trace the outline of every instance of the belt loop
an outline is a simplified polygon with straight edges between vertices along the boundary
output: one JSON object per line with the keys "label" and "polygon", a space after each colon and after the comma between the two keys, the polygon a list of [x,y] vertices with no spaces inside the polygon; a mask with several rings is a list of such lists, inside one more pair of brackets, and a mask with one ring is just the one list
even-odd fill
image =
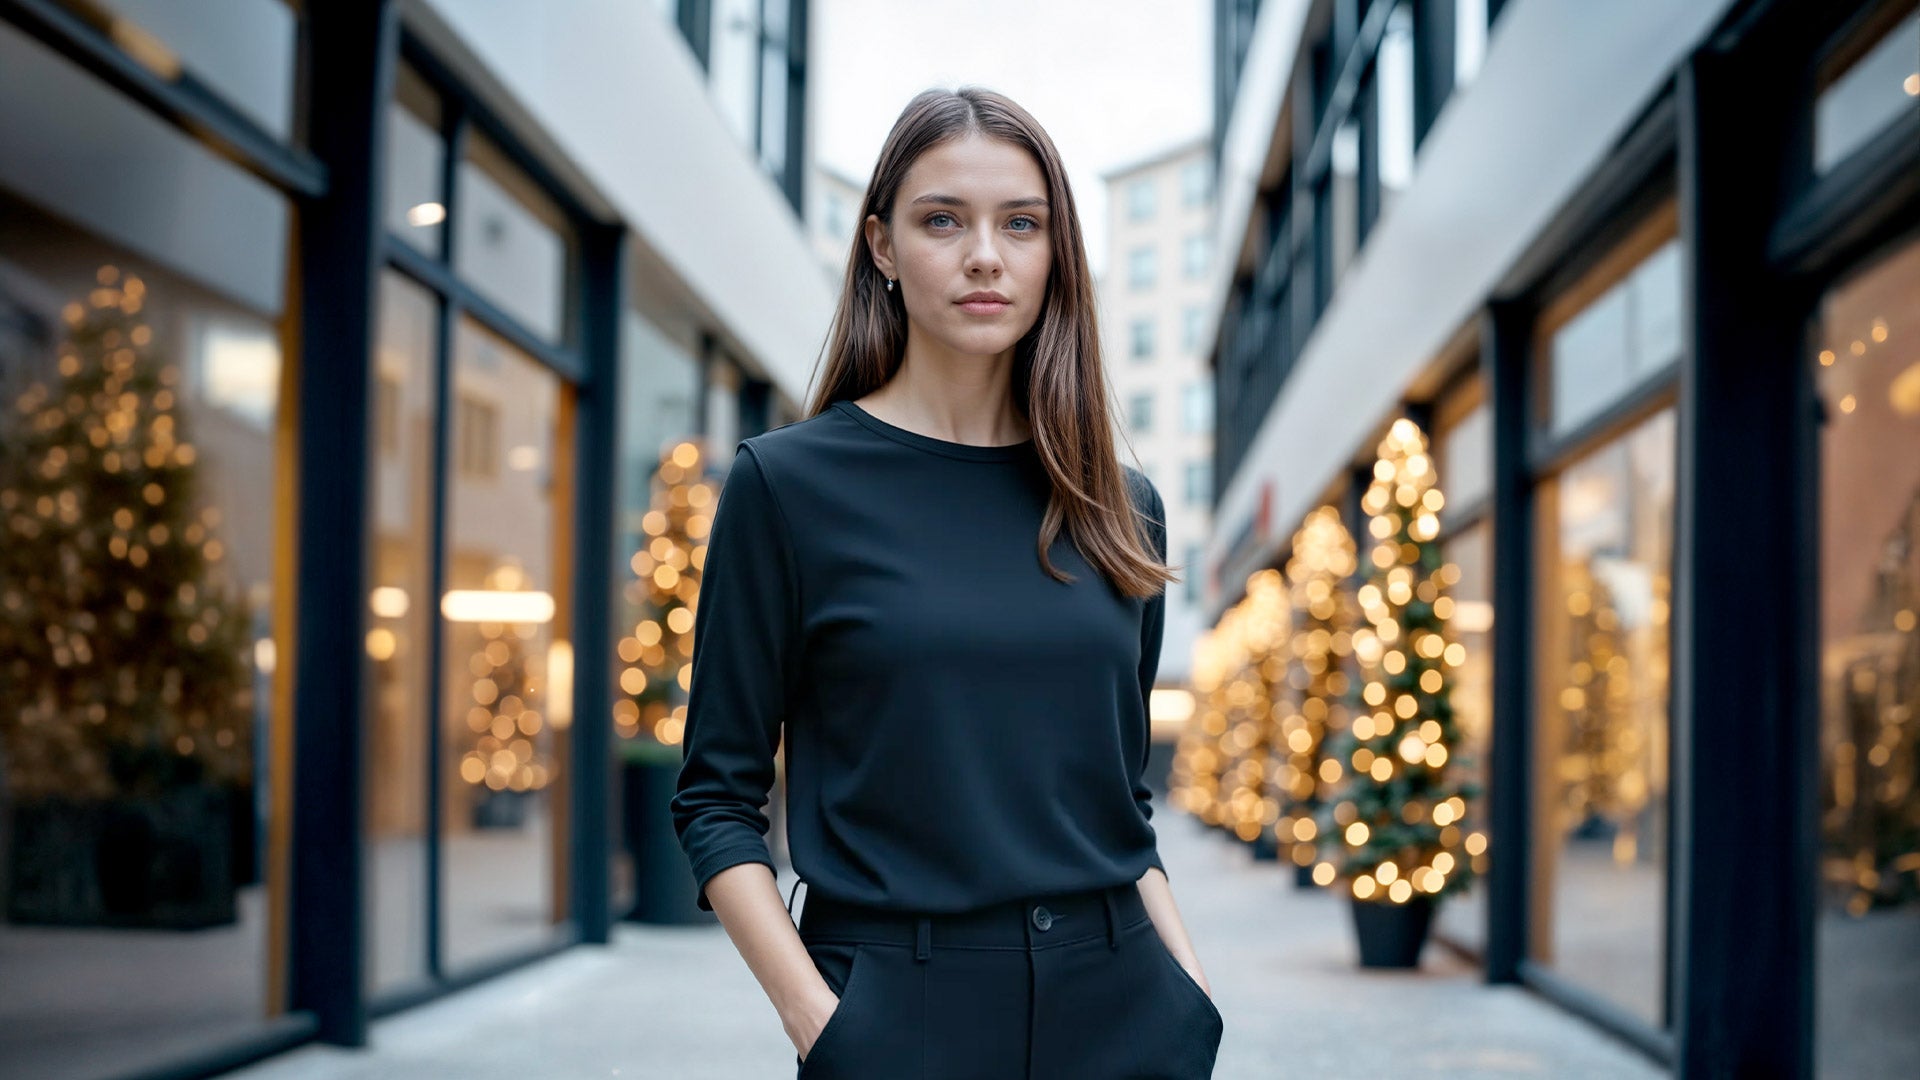
{"label": "belt loop", "polygon": [[1109,946],[1111,950],[1117,950],[1119,945],[1118,916],[1113,888],[1106,888],[1101,891],[1106,914]]}
{"label": "belt loop", "polygon": [[917,921],[916,961],[927,961],[930,957],[930,938],[931,916],[920,916]]}

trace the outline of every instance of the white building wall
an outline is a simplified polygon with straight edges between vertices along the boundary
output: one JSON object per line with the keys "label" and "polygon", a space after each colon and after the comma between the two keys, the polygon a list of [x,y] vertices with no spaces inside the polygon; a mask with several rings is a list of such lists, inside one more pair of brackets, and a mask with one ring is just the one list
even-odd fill
{"label": "white building wall", "polygon": [[658,291],[673,290],[723,337],[753,358],[784,396],[799,398],[822,343],[833,299],[797,215],[716,105],[704,74],[672,22],[653,5],[621,0],[571,0],[557,5],[512,0],[404,0],[403,16],[527,140],[588,203],[624,218],[637,236],[635,277]]}
{"label": "white building wall", "polygon": [[[1108,266],[1098,282],[1103,355],[1120,413],[1121,457],[1128,461],[1127,444],[1161,493],[1167,514],[1169,562],[1179,567],[1182,580],[1170,585],[1159,681],[1166,686],[1190,680],[1193,646],[1202,626],[1201,593],[1196,589],[1189,600],[1188,581],[1198,582],[1205,569],[1197,558],[1211,529],[1212,376],[1197,345],[1206,335],[1206,303],[1213,242],[1212,183],[1209,141],[1202,137],[1106,175],[1108,211]],[[1139,249],[1154,252],[1155,276],[1151,286],[1137,289],[1130,280],[1130,258]],[[1195,164],[1206,170],[1205,198],[1190,206],[1183,197],[1183,172]],[[1154,328],[1152,355],[1144,360],[1133,355],[1133,327],[1139,320],[1149,320]],[[1131,190],[1140,183],[1154,191],[1152,214],[1142,221],[1131,217]],[[1205,422],[1190,430],[1184,419],[1190,387],[1202,387]],[[1143,394],[1151,397],[1151,421],[1144,433],[1129,427],[1133,399]],[[1196,238],[1208,253],[1199,275],[1188,275],[1185,246]],[[1186,341],[1184,326],[1190,310],[1202,331],[1193,343]],[[1202,466],[1196,490],[1189,492],[1188,467]]]}

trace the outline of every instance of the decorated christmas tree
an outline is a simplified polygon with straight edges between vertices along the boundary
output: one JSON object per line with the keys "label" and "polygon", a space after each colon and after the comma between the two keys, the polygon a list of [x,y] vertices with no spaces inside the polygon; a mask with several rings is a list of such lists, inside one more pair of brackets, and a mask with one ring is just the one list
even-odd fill
{"label": "decorated christmas tree", "polygon": [[1294,630],[1290,636],[1280,727],[1287,752],[1277,780],[1286,800],[1275,833],[1291,860],[1304,867],[1314,863],[1320,846],[1317,816],[1343,774],[1342,764],[1327,755],[1327,736],[1346,727],[1346,698],[1350,681],[1341,664],[1352,651],[1353,602],[1344,582],[1356,571],[1355,542],[1333,507],[1323,506],[1310,513],[1295,534],[1286,570]]}
{"label": "decorated christmas tree", "polygon": [[1828,898],[1856,917],[1876,910],[1920,904],[1920,712],[1920,492],[1915,490],[1893,528],[1885,535],[1873,567],[1871,588],[1853,632],[1829,648],[1824,727],[1826,768],[1822,796],[1823,867]]}
{"label": "decorated christmas tree", "polygon": [[674,747],[682,741],[691,671],[694,619],[709,531],[719,491],[707,480],[700,445],[684,440],[665,452],[653,477],[651,505],[641,521],[638,548],[629,563],[636,578],[626,586],[626,600],[639,615],[631,631],[616,643],[622,667],[618,679],[620,694],[613,705],[616,729],[623,739],[641,738]]}
{"label": "decorated christmas tree", "polygon": [[1279,571],[1268,568],[1255,573],[1248,580],[1243,616],[1239,619],[1239,672],[1229,705],[1235,720],[1233,738],[1238,757],[1224,788],[1228,805],[1228,824],[1236,836],[1253,844],[1257,856],[1270,857],[1279,853],[1273,830],[1280,813],[1284,791],[1279,782],[1285,758],[1276,699],[1283,686],[1289,617],[1284,583]]}
{"label": "decorated christmas tree", "polygon": [[1463,888],[1474,872],[1473,857],[1483,852],[1486,838],[1463,825],[1476,790],[1456,777],[1458,734],[1450,701],[1450,672],[1464,661],[1464,646],[1450,639],[1447,623],[1454,605],[1446,591],[1458,569],[1443,563],[1436,540],[1442,497],[1424,435],[1411,420],[1397,419],[1380,445],[1373,479],[1361,503],[1370,520],[1369,579],[1357,594],[1365,624],[1355,633],[1355,652],[1361,664],[1362,683],[1350,725],[1330,741],[1330,753],[1345,775],[1318,822],[1327,855],[1314,873],[1321,884],[1344,881],[1356,900],[1401,904],[1443,896]]}
{"label": "decorated christmas tree", "polygon": [[[146,284],[110,265],[98,268],[95,289],[63,310],[66,336],[49,377],[29,384],[0,428],[0,731],[16,815],[10,914],[34,921],[166,921],[169,909],[188,922],[217,922],[231,914],[227,799],[253,782],[251,622],[243,594],[229,586],[219,509],[198,497],[198,459],[181,393],[182,369],[156,353],[152,328],[143,320]],[[151,879],[144,863],[186,865],[196,866],[193,881]],[[105,853],[81,851],[97,841]]]}
{"label": "decorated christmas tree", "polygon": [[[482,643],[469,659],[474,701],[466,716],[470,741],[460,761],[460,777],[474,789],[473,821],[479,827],[513,827],[523,822],[525,794],[545,788],[555,777],[555,763],[551,748],[552,732],[545,688],[530,667],[529,643],[539,630],[539,625],[484,621],[475,624]],[[515,592],[528,587],[523,569],[510,562],[496,568],[486,576],[485,588],[492,591]]]}
{"label": "decorated christmas tree", "polygon": [[152,793],[195,781],[250,783],[252,702],[249,619],[243,596],[225,582],[219,510],[198,498],[196,450],[179,396],[180,368],[153,354],[151,329],[140,319],[144,282],[105,265],[87,302],[74,301],[64,311],[68,337],[57,358],[57,379],[33,383],[18,399],[0,444],[0,503],[7,539],[0,549],[0,725],[6,736],[10,787],[16,799]]}

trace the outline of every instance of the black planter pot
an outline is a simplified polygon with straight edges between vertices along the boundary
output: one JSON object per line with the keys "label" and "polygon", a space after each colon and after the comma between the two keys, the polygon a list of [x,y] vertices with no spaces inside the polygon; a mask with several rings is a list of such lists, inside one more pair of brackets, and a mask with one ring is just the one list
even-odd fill
{"label": "black planter pot", "polygon": [[231,798],[228,788],[189,784],[160,792],[103,799],[44,798],[12,805],[7,873],[6,919],[15,924],[193,930],[233,924],[237,919],[234,881]]}
{"label": "black planter pot", "polygon": [[716,914],[698,908],[696,884],[671,819],[670,806],[681,762],[668,757],[652,758],[638,754],[622,759],[622,816],[624,841],[632,860],[634,876],[634,905],[624,916],[625,920],[656,924],[689,924],[718,922]]}
{"label": "black planter pot", "polygon": [[1313,868],[1312,864],[1303,866],[1296,866],[1294,880],[1295,888],[1304,890],[1318,887],[1313,878]]}
{"label": "black planter pot", "polygon": [[1435,905],[1432,896],[1417,893],[1405,903],[1366,900],[1349,896],[1363,968],[1416,968],[1430,928]]}

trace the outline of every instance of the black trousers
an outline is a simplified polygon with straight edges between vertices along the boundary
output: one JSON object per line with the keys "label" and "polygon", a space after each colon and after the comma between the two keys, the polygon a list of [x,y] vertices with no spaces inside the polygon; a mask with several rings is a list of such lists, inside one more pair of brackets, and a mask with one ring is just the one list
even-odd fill
{"label": "black trousers", "polygon": [[1225,1026],[1218,1009],[1163,944],[1134,884],[1106,889],[1033,897],[962,913],[928,915],[866,908],[808,894],[798,930],[820,974],[842,999],[803,1061],[796,1055],[799,1080],[1194,1080],[1210,1077]]}

